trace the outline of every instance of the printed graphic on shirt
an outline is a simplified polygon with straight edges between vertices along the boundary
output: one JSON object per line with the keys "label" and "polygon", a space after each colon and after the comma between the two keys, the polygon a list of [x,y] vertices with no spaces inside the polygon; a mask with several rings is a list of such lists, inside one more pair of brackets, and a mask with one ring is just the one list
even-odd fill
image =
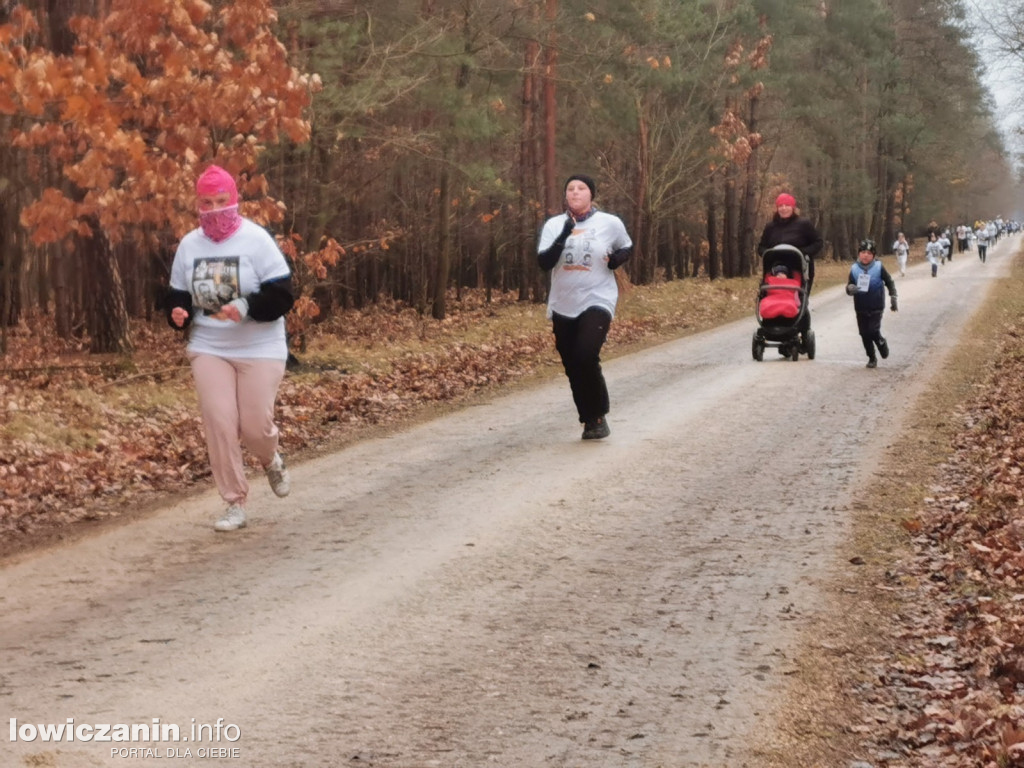
{"label": "printed graphic on shirt", "polygon": [[193,304],[203,310],[204,315],[209,316],[218,314],[223,306],[241,295],[239,277],[239,256],[197,259],[193,270],[192,283]]}
{"label": "printed graphic on shirt", "polygon": [[[585,232],[577,229],[566,243],[563,253],[564,268],[570,270],[589,270],[593,262],[592,247],[593,249],[594,237]],[[577,251],[583,252],[578,255]]]}

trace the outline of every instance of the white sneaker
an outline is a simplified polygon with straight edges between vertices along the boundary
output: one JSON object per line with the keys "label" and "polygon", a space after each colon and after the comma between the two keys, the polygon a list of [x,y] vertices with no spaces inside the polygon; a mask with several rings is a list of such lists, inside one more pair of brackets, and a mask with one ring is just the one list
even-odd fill
{"label": "white sneaker", "polygon": [[231,504],[221,518],[214,523],[214,531],[224,532],[233,531],[242,528],[246,526],[246,515],[243,507],[238,504]]}
{"label": "white sneaker", "polygon": [[283,459],[279,453],[276,453],[270,465],[265,468],[265,472],[273,492],[279,497],[286,497],[290,492],[290,477],[284,463]]}

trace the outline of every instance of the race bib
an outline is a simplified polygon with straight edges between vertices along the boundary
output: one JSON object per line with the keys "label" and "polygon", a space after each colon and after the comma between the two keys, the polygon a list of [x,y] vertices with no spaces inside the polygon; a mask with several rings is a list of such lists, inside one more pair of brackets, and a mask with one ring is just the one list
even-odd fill
{"label": "race bib", "polygon": [[867,273],[861,273],[858,277],[857,284],[857,288],[858,292],[868,292],[870,284],[870,275]]}

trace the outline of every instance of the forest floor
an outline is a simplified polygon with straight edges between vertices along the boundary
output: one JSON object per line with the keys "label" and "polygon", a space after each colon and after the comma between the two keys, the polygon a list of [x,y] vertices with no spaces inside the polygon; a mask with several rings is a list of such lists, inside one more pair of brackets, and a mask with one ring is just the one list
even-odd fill
{"label": "forest floor", "polygon": [[[806,640],[789,678],[791,695],[784,711],[759,735],[758,766],[930,766],[1024,766],[1024,482],[1021,469],[1024,452],[1024,265],[1018,255],[1012,275],[994,286],[989,300],[964,330],[961,343],[878,464],[882,483],[864,485],[856,510],[850,546],[858,578],[838,580],[830,587],[831,609]],[[32,551],[140,518],[167,500],[207,489],[210,481],[187,365],[171,330],[162,324],[135,329],[139,352],[131,362],[97,359],[54,341],[38,322],[14,330],[0,386],[0,484],[0,554],[11,562]],[[458,409],[489,393],[560,376],[542,307],[503,297],[488,305],[469,292],[454,304],[448,320],[436,322],[390,306],[349,313],[313,329],[299,369],[287,376],[279,400],[284,449],[295,464],[427,418],[441,409]],[[625,297],[605,351],[608,359],[753,314],[754,280],[688,281],[634,289]],[[846,264],[822,264],[817,289],[845,279]]]}

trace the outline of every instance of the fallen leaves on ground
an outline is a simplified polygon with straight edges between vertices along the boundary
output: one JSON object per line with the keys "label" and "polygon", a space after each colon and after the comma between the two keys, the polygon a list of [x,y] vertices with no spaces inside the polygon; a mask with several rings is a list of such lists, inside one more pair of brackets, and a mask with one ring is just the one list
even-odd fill
{"label": "fallen leaves on ground", "polygon": [[[53,335],[49,318],[35,317],[10,330],[0,381],[0,554],[11,551],[39,536],[80,521],[112,518],[163,495],[178,493],[211,481],[203,435],[182,339],[161,320],[132,329],[137,352],[131,361],[86,354],[87,344],[61,341]],[[309,331],[301,365],[286,376],[278,395],[278,421],[282,434],[282,450],[294,457],[327,447],[363,426],[396,424],[426,407],[455,401],[479,391],[504,385],[559,365],[543,304],[517,301],[514,294],[495,294],[488,303],[483,292],[466,290],[450,301],[447,317],[439,322],[394,302],[341,312]],[[752,310],[756,282],[691,280],[634,289],[623,299],[605,349],[607,358],[636,344],[705,328]]]}
{"label": "fallen leaves on ground", "polygon": [[888,651],[869,660],[858,682],[848,692],[864,709],[864,721],[848,728],[863,736],[862,745],[873,761],[864,765],[906,768],[1021,768],[1024,764],[1024,474],[1024,353],[1021,348],[1024,326],[1011,324],[1003,331],[992,371],[972,401],[963,404],[958,417],[961,421],[953,455],[942,465],[937,483],[922,503],[920,514],[902,524],[912,537],[913,555],[888,571],[884,588],[898,594],[900,612],[889,619]]}

